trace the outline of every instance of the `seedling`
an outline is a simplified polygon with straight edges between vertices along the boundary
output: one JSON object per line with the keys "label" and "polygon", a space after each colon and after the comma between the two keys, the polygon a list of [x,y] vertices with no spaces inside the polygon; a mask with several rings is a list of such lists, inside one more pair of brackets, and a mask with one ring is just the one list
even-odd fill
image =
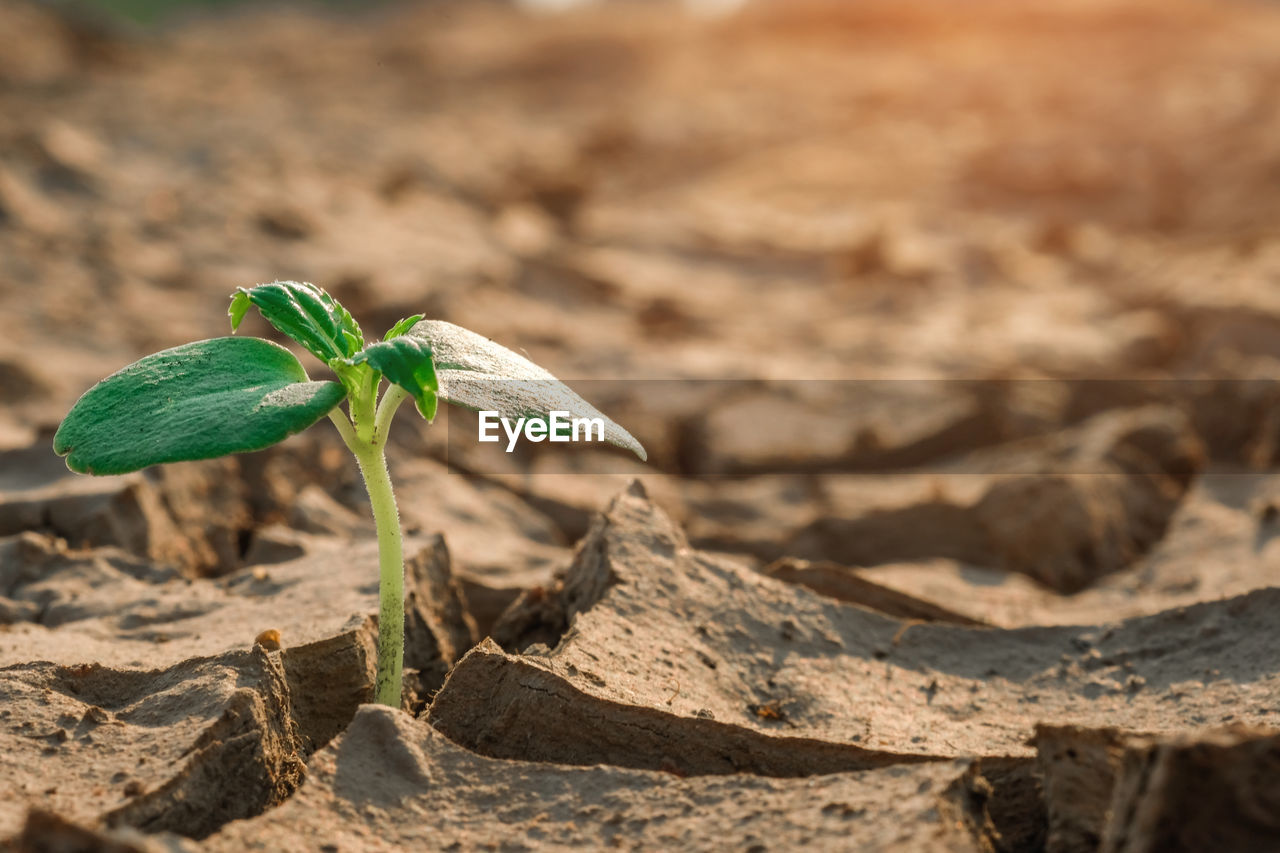
{"label": "seedling", "polygon": [[236,291],[228,311],[234,333],[252,306],[274,327],[326,364],[338,381],[310,380],[302,364],[287,349],[264,339],[231,336],[194,342],[149,355],[99,382],[77,401],[54,436],[54,449],[74,472],[98,475],[124,474],[155,464],[211,458],[267,448],[329,416],[355,458],[369,495],[379,545],[380,591],[378,654],[375,700],[394,707],[400,707],[404,644],[404,570],[399,516],[385,458],[390,423],[400,404],[411,397],[424,420],[433,421],[439,401],[504,417],[552,422],[553,414],[602,420],[605,440],[647,458],[640,442],[543,369],[510,350],[459,326],[414,315],[398,321],[379,342],[367,343],[353,316],[325,291],[311,284],[281,281]]}

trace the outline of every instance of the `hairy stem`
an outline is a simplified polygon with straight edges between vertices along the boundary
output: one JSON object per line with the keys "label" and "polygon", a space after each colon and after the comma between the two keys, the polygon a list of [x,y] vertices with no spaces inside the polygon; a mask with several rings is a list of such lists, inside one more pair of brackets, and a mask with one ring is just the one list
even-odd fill
{"label": "hairy stem", "polygon": [[354,445],[359,441],[355,434],[354,430],[350,421],[338,406],[329,411],[328,416],[338,430],[348,448],[355,452]]}
{"label": "hairy stem", "polygon": [[393,385],[386,391],[377,407],[374,423],[374,441],[385,445],[389,437],[390,422],[398,408],[410,395],[403,388]]}
{"label": "hairy stem", "polygon": [[[379,622],[375,702],[400,708],[404,650],[404,570],[402,538],[397,506],[385,458],[385,429],[375,430],[371,440],[361,439],[343,414],[335,408],[330,415],[348,447],[356,458],[369,496],[377,533],[379,556]],[[393,405],[387,413],[387,420],[395,411]]]}

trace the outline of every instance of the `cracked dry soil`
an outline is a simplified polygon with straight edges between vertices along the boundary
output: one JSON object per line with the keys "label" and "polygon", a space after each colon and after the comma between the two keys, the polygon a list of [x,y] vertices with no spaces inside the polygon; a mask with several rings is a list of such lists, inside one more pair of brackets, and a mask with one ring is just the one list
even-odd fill
{"label": "cracked dry soil", "polygon": [[[140,33],[59,7],[19,1],[0,5],[0,685],[0,849],[147,851],[519,849],[1066,851],[1280,850],[1280,477],[1280,254],[1276,135],[1280,128],[1280,6],[1229,0],[911,2],[758,2],[718,18],[663,4],[606,3],[551,17],[499,4],[412,3],[341,16],[304,8],[223,12]],[[371,329],[422,310],[528,352],[641,437],[652,464],[582,449],[483,454],[467,413],[397,421],[389,454],[407,540],[406,704],[399,710],[371,706],[376,630],[376,548],[357,471],[325,424],[262,453],[96,479],[71,475],[49,449],[52,430],[78,394],[106,373],[158,348],[225,333],[225,298],[235,287],[281,276],[326,285]]]}

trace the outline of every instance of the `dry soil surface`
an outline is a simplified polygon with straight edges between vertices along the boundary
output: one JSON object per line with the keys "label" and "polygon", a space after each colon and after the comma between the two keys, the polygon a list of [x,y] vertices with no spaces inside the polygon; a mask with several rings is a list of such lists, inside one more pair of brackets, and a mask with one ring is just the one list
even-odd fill
{"label": "dry soil surface", "polygon": [[[348,16],[289,9],[222,14],[141,33],[22,0],[0,5],[0,849],[142,851],[639,848],[660,850],[1169,851],[1280,849],[1280,291],[1280,5],[1233,0],[758,2],[719,16],[664,3],[612,3],[544,17],[496,3],[409,3]],[[108,373],[157,349],[227,333],[226,300],[235,287],[290,277],[327,286],[372,330],[418,312],[473,328],[545,364],[646,443],[650,463],[592,448],[479,446],[474,416],[447,411],[431,426],[402,411],[389,448],[409,555],[404,707],[371,706],[377,620],[376,547],[358,472],[328,423],[259,453],[98,478],[73,475],[51,451],[51,433],[79,394]],[[256,316],[243,332],[275,337]]]}

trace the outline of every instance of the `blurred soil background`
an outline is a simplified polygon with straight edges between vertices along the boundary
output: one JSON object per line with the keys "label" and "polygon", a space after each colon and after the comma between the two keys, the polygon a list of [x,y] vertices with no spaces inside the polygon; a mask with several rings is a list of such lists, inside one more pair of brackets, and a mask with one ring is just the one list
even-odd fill
{"label": "blurred soil background", "polygon": [[[1280,519],[1280,4],[1247,0],[811,0],[733,4],[599,2],[552,14],[495,2],[288,5],[7,3],[0,10],[0,845],[176,849],[614,846],[668,849],[1280,850],[1280,621],[1274,619]],[[267,452],[101,479],[72,476],[50,449],[52,432],[78,395],[109,373],[155,350],[229,333],[225,307],[234,288],[277,279],[310,280],[334,293],[372,333],[414,312],[463,325],[531,356],[637,435],[653,464],[601,452],[478,453],[467,414],[447,413],[432,427],[402,412],[390,452],[410,553],[410,717],[367,707],[375,604],[371,523],[355,467],[326,423]],[[276,338],[256,316],[243,332]]]}

